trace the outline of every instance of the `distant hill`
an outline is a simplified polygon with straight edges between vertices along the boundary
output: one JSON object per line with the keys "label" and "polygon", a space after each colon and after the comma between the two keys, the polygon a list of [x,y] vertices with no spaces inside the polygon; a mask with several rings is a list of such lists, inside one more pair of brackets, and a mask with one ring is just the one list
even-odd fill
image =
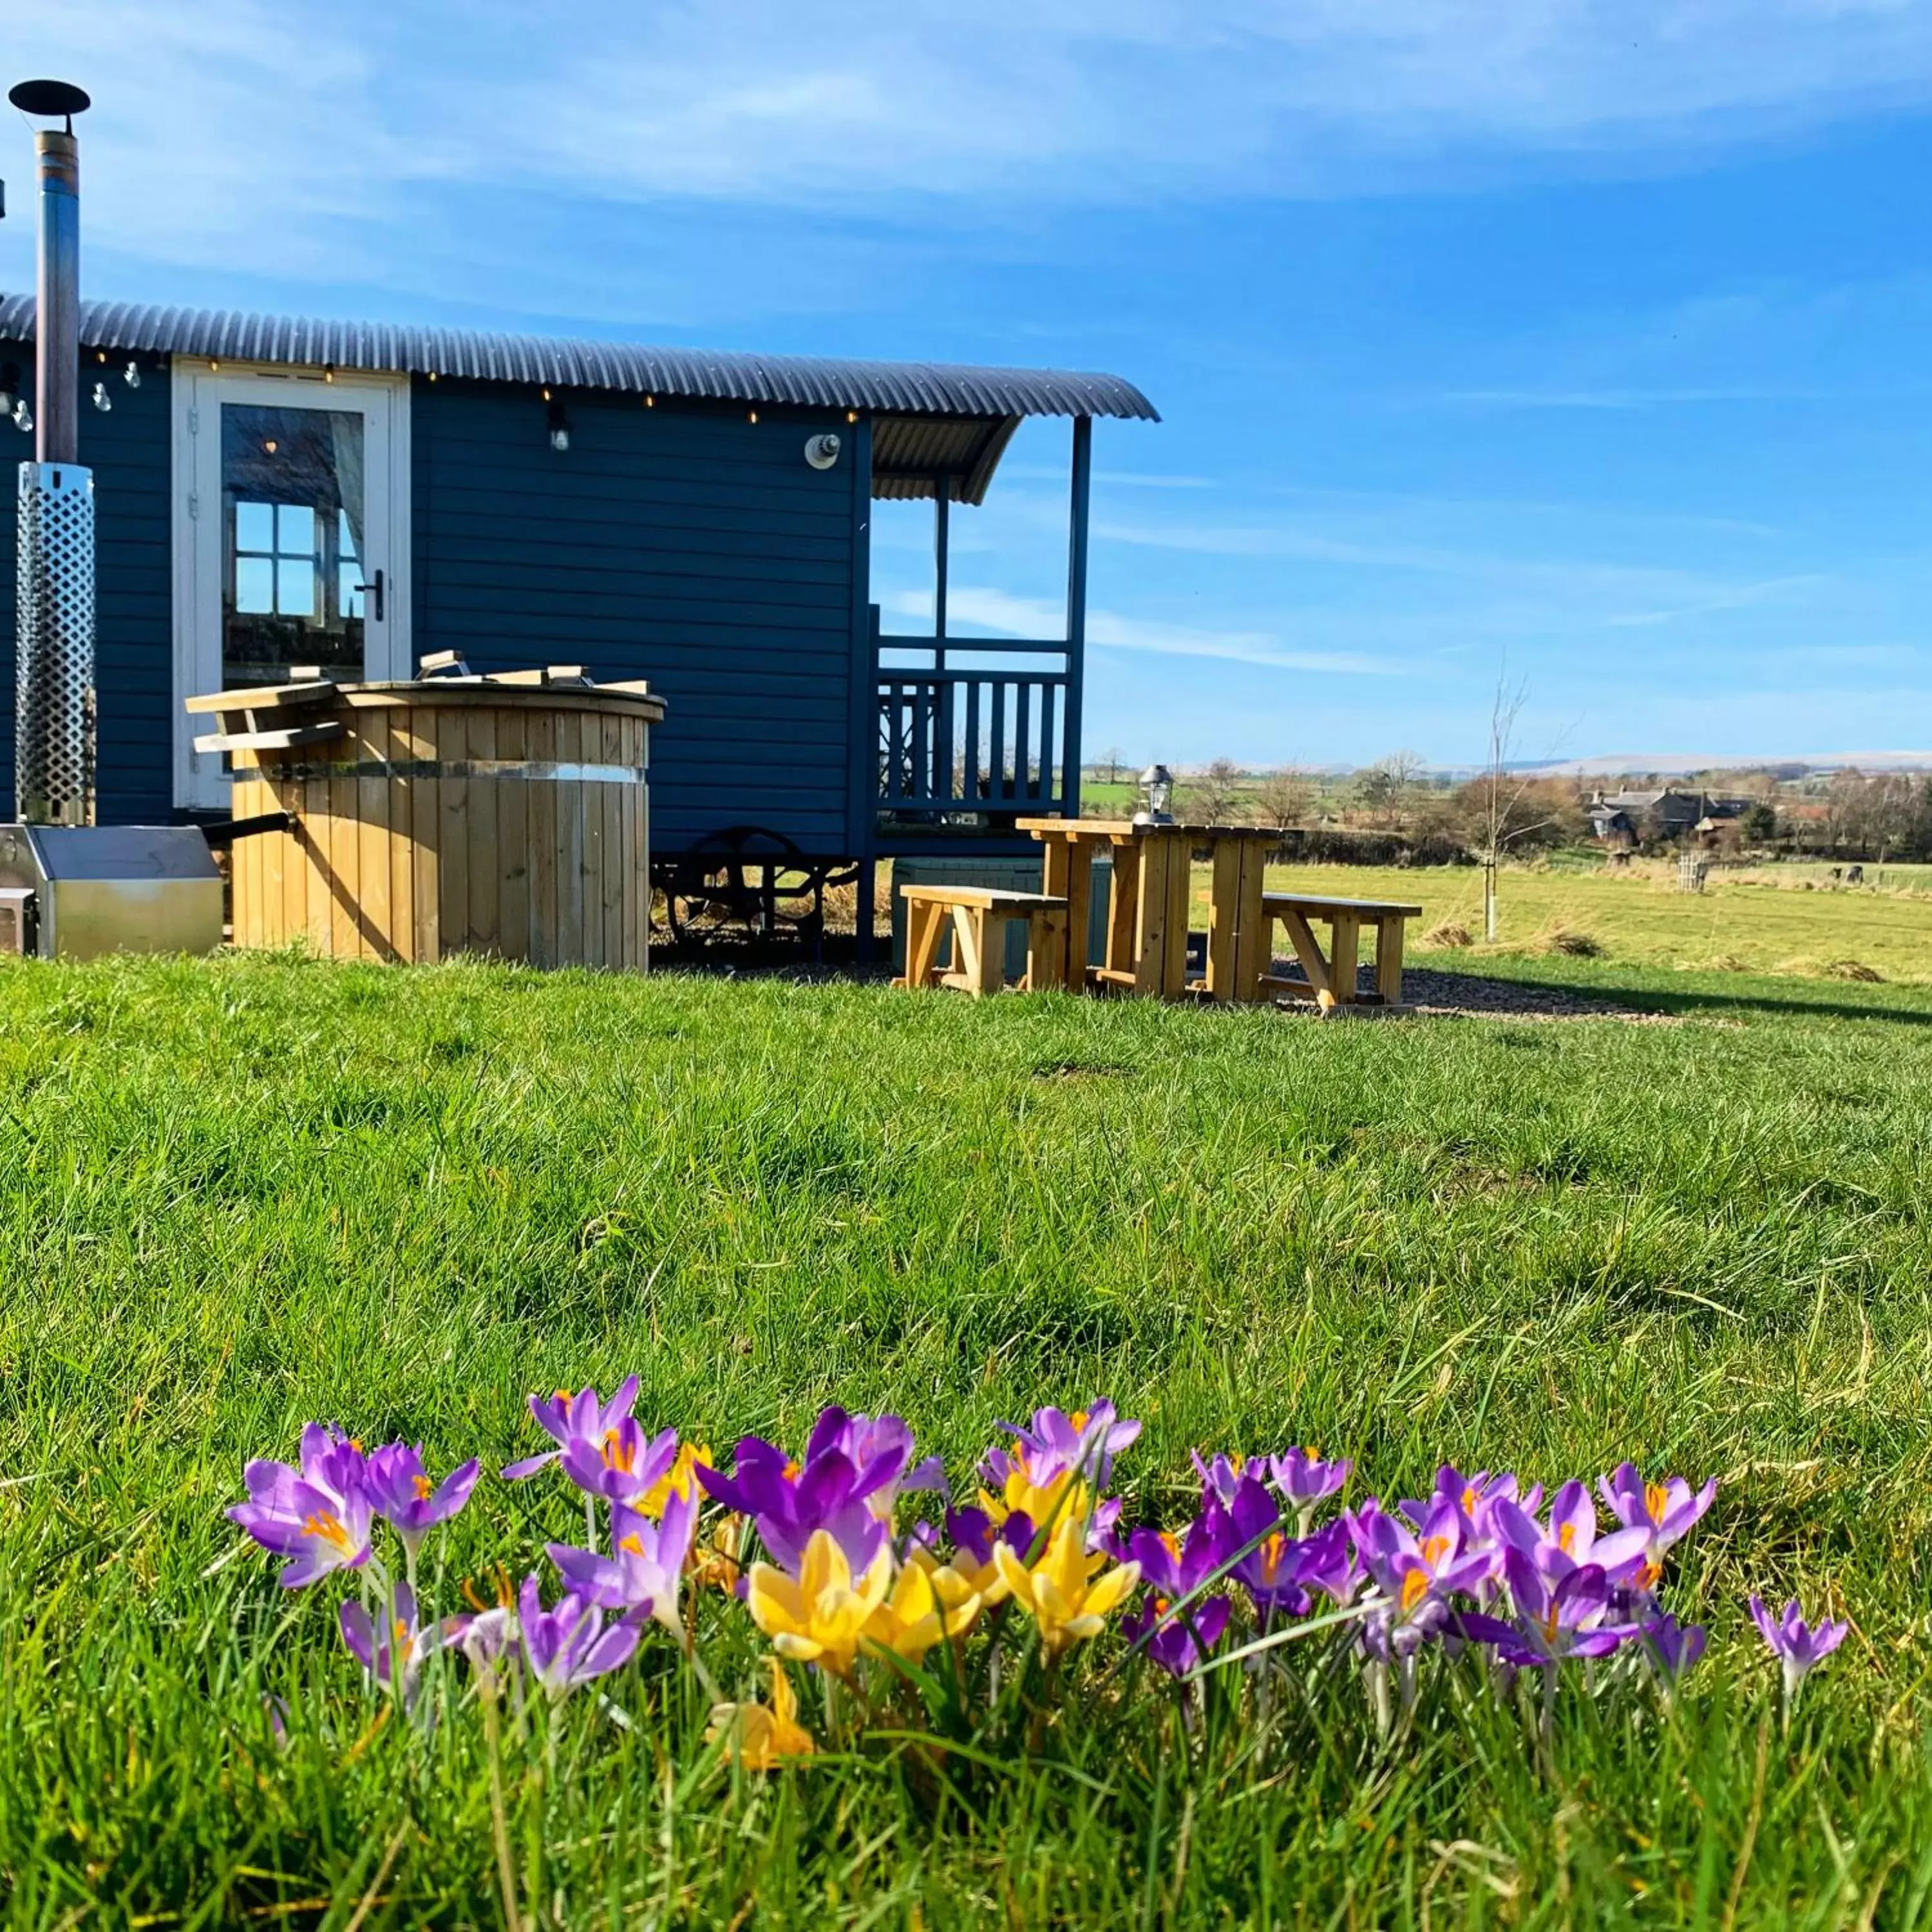
{"label": "distant hill", "polygon": [[1541,776],[1684,776],[1716,770],[1829,770],[1855,767],[1862,771],[1932,771],[1932,751],[1871,750],[1828,753],[1747,757],[1704,754],[1622,752],[1540,764],[1529,767]]}

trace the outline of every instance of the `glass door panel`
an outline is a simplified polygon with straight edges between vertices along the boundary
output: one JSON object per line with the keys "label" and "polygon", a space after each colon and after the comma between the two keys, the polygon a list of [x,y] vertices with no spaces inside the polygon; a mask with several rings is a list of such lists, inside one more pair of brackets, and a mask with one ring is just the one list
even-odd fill
{"label": "glass door panel", "polygon": [[[356,682],[406,676],[408,664],[408,388],[373,378],[324,378],[304,372],[232,374],[177,362],[177,697],[289,682],[296,667],[316,667],[324,678]],[[177,711],[176,802],[186,806],[218,809],[226,802],[225,759],[194,748],[195,728]]]}
{"label": "glass door panel", "polygon": [[226,403],[221,404],[221,498],[224,543],[221,680],[225,689],[286,682],[295,665],[317,665],[326,678],[355,680],[365,676],[365,619],[359,535],[365,528],[364,422],[361,416],[339,411]]}

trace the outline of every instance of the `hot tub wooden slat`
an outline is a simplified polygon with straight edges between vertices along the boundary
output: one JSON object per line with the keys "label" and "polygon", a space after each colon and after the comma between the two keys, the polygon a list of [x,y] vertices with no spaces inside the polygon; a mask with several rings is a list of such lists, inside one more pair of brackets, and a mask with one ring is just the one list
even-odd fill
{"label": "hot tub wooden slat", "polygon": [[[465,950],[538,963],[640,970],[646,964],[649,926],[647,759],[649,729],[662,707],[630,688],[602,700],[596,687],[436,682],[342,687],[302,694],[305,716],[340,727],[330,739],[238,745],[232,749],[237,817],[286,812],[292,828],[240,841],[230,863],[236,944],[278,946],[297,937],[334,956],[430,962]],[[244,737],[245,710],[281,704],[272,691],[194,700],[193,709],[221,711],[230,735]]]}

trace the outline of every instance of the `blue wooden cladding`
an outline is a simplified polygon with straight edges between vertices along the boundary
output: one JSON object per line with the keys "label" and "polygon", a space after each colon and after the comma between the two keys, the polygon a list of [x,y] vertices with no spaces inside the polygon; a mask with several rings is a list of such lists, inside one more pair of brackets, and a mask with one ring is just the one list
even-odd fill
{"label": "blue wooden cladding", "polygon": [[418,652],[456,648],[478,671],[548,661],[581,662],[597,679],[645,678],[668,704],[665,725],[652,735],[652,847],[659,854],[683,849],[728,825],[754,823],[782,830],[808,851],[831,857],[850,855],[851,610],[862,532],[854,525],[850,464],[816,471],[802,457],[808,435],[830,428],[850,436],[842,412],[760,409],[644,407],[636,397],[568,399],[568,450],[550,447],[544,404],[536,392],[449,382],[417,384],[412,398],[415,636]]}

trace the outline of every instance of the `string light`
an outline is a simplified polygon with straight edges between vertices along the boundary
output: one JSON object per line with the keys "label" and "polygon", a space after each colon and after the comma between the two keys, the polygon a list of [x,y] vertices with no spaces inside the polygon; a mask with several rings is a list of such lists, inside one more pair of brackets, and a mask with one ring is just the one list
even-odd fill
{"label": "string light", "polygon": [[758,418],[757,410],[754,409],[748,412],[748,420],[751,424],[754,425],[758,423]]}
{"label": "string light", "polygon": [[848,409],[846,413],[846,420],[849,424],[855,424],[858,420],[858,413],[856,410]]}
{"label": "string light", "polygon": [[655,398],[653,394],[647,394],[644,398],[644,406],[647,408],[655,408]]}
{"label": "string light", "polygon": [[335,367],[332,362],[324,365],[324,381],[328,383],[332,383],[335,379]]}

